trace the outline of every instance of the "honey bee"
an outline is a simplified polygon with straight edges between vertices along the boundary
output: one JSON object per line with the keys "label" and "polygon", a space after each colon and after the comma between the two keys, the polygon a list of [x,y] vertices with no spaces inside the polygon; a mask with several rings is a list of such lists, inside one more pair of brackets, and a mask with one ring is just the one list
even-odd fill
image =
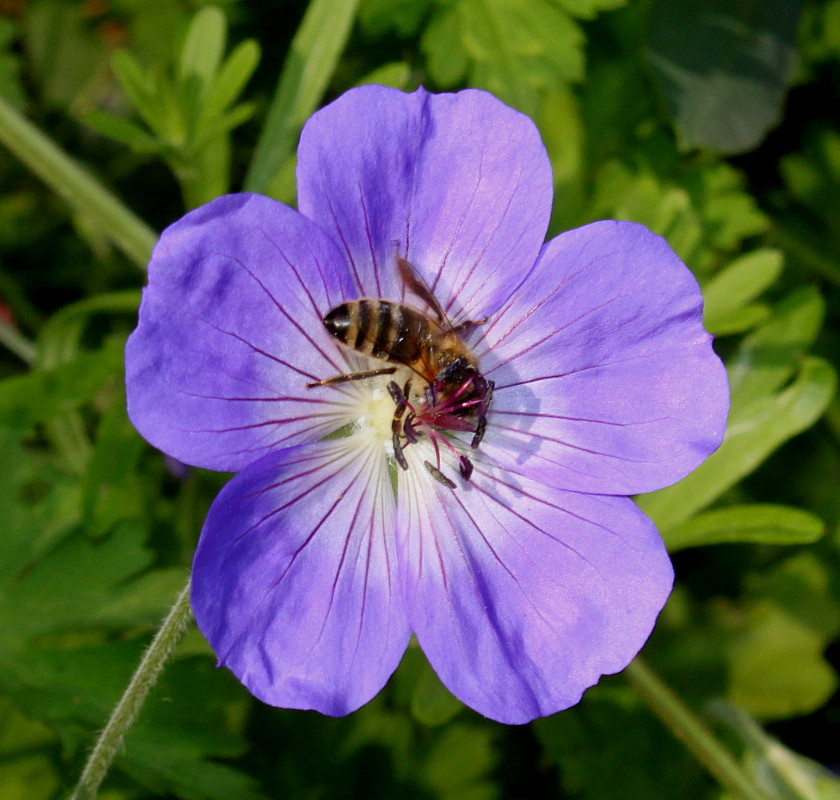
{"label": "honey bee", "polygon": [[[409,469],[402,449],[424,435],[430,436],[437,455],[437,466],[425,461],[426,468],[435,479],[452,489],[457,485],[440,471],[440,444],[449,449],[457,458],[461,476],[468,481],[474,468],[470,459],[458,453],[440,430],[473,432],[471,448],[478,448],[486,430],[488,409],[493,395],[494,383],[482,377],[476,358],[462,337],[486,319],[453,325],[432,291],[406,259],[398,256],[396,260],[398,270],[404,285],[428,306],[433,316],[406,304],[382,299],[365,298],[344,303],[330,310],[322,320],[326,330],[347,348],[374,358],[407,367],[423,381],[422,400],[415,405],[410,401],[414,379],[409,378],[401,388],[394,380],[389,382],[388,389],[396,405],[392,426],[392,438],[395,459],[402,469]],[[398,368],[393,366],[336,376],[307,384],[310,388],[395,373]]]}

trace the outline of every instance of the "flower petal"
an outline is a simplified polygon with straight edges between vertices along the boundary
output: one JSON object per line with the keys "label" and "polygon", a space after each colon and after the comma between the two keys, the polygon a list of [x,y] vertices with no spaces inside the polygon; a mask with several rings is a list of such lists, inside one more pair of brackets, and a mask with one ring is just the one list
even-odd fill
{"label": "flower petal", "polygon": [[198,625],[216,651],[220,664],[229,667],[254,695],[268,704],[291,708],[314,709],[336,717],[350,712],[371,699],[382,687],[399,662],[410,638],[396,581],[393,530],[394,500],[380,442],[356,436],[282,450],[253,464],[228,483],[212,505],[197,550],[193,570],[192,602]]}
{"label": "flower petal", "polygon": [[182,462],[211,469],[235,471],[282,444],[316,440],[344,424],[339,394],[305,389],[307,382],[346,371],[336,345],[321,324],[321,316],[345,299],[352,287],[343,257],[324,233],[297,212],[268,198],[245,194],[222,197],[192,212],[164,231],[149,266],[149,284],[144,293],[138,328],[129,339],[126,350],[128,410],[133,423],[148,441]]}
{"label": "flower petal", "polygon": [[631,494],[655,490],[683,478],[719,446],[723,436],[729,403],[726,373],[702,325],[702,297],[695,279],[663,239],[636,223],[599,222],[565,233],[548,243],[531,276],[514,298],[482,331],[483,341],[477,348],[484,375],[497,383],[483,450],[503,464],[516,464],[541,480],[565,489],[608,494]]}
{"label": "flower petal", "polygon": [[516,725],[570,707],[603,675],[623,670],[645,642],[670,591],[673,575],[663,544],[652,524],[628,498],[578,494],[545,487],[523,476],[492,467],[483,460],[476,464],[472,481],[450,490],[431,480],[423,469],[410,468],[401,481],[398,517],[400,573],[411,624],[427,657],[445,685],[463,702],[492,719]]}
{"label": "flower petal", "polygon": [[298,153],[299,209],[342,243],[356,279],[359,296],[400,298],[403,291],[394,263],[397,248],[426,279],[454,321],[491,314],[504,301],[532,267],[545,237],[552,199],[551,168],[534,122],[482,91],[469,90],[454,94],[431,95],[421,88],[409,95],[391,88],[370,85],[351,90],[310,118],[303,131]]}

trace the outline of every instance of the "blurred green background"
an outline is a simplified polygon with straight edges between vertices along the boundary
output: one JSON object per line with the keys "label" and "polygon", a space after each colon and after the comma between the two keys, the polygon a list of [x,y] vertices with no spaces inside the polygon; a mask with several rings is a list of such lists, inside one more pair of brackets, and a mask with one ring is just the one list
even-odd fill
{"label": "blurred green background", "polygon": [[[125,418],[121,347],[133,325],[153,233],[217,194],[249,188],[294,204],[294,150],[300,125],[313,110],[355,84],[370,82],[440,91],[472,86],[487,89],[537,120],[553,163],[556,192],[551,234],[600,218],[636,219],[664,235],[696,274],[707,298],[706,322],[729,369],[733,398],[729,432],[721,450],[682,483],[640,499],[674,554],[678,585],[645,652],[646,661],[719,736],[766,798],[840,799],[840,696],[836,686],[840,661],[840,407],[835,392],[840,340],[840,0],[342,0],[306,2],[135,0],[0,0],[0,551],[0,799],[45,800],[68,793],[152,633],[184,584],[203,516],[226,476],[180,469],[144,443]],[[515,729],[486,721],[451,698],[414,647],[385,691],[364,709],[342,720],[262,706],[221,669],[198,632],[190,631],[121,750],[100,796],[110,799],[394,798],[419,800],[719,798],[723,791],[621,675],[605,679],[573,710]]]}

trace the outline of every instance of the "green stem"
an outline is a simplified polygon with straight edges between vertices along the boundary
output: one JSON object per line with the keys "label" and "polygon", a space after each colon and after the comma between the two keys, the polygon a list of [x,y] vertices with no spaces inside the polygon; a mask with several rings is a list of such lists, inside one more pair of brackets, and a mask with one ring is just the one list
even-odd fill
{"label": "green stem", "polygon": [[157,235],[115,196],[64,152],[48,137],[0,97],[0,140],[30,169],[40,177],[75,209],[93,220],[99,229],[106,235],[132,260],[141,268],[145,268]]}
{"label": "green stem", "polygon": [[192,619],[190,604],[190,582],[188,581],[142,658],[138,667],[90,755],[70,800],[93,800],[118,751],[124,737],[136,719],[148,695]]}
{"label": "green stem", "polygon": [[317,107],[321,100],[348,38],[359,0],[312,0],[290,47],[269,112],[244,184],[246,191],[267,193],[286,160],[291,154],[302,125]]}
{"label": "green stem", "polygon": [[37,353],[36,346],[15,328],[4,321],[0,319],[0,344],[2,344],[10,351],[27,364],[31,365],[35,360]]}
{"label": "green stem", "polygon": [[643,698],[660,719],[732,796],[744,800],[770,800],[767,795],[758,788],[727,749],[721,744],[711,731],[638,656],[625,670],[625,674],[634,688]]}

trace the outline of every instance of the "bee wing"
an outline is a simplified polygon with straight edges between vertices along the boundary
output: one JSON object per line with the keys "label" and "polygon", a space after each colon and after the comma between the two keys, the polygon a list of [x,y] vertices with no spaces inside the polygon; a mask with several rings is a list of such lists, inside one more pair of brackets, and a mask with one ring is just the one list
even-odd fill
{"label": "bee wing", "polygon": [[397,265],[401,278],[408,289],[424,301],[434,313],[440,322],[443,329],[452,331],[453,327],[444,310],[430,288],[409,262],[401,256],[397,256]]}

